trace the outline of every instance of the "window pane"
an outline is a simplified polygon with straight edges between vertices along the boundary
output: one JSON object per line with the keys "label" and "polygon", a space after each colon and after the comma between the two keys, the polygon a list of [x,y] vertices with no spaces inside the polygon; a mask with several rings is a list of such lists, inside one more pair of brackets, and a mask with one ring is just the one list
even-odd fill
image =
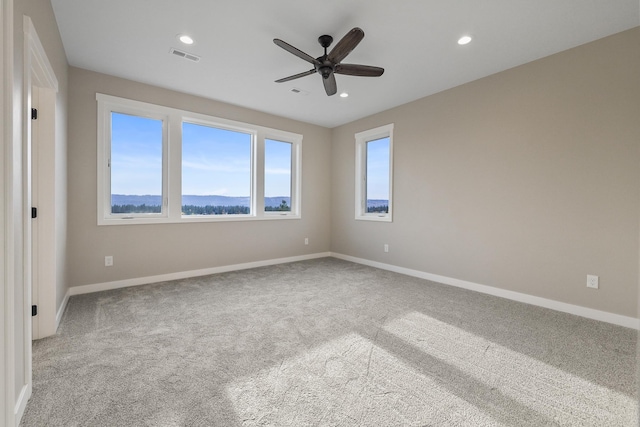
{"label": "window pane", "polygon": [[112,214],[147,213],[162,213],[162,171],[163,121],[159,120],[112,112],[111,117],[111,156],[110,161],[111,187],[111,210]]}
{"label": "window pane", "polygon": [[367,212],[380,212],[388,213],[390,183],[389,178],[390,156],[389,145],[390,137],[383,138],[367,142],[366,163],[366,200]]}
{"label": "window pane", "polygon": [[251,203],[251,147],[252,135],[245,133],[184,122],[183,127],[182,156],[182,215],[204,215],[249,214]]}
{"label": "window pane", "polygon": [[291,189],[292,143],[266,139],[265,142],[265,182],[264,187],[265,191],[264,198],[265,211],[291,211]]}

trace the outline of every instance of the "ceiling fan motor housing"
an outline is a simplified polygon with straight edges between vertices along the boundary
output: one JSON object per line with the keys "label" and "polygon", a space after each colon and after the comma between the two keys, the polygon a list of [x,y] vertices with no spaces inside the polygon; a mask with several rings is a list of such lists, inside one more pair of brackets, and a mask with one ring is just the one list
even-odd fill
{"label": "ceiling fan motor housing", "polygon": [[331,45],[333,41],[333,37],[329,35],[321,35],[317,40],[324,49],[324,55],[316,59],[321,63],[316,65],[316,69],[318,73],[320,73],[323,79],[327,79],[331,74],[334,70],[334,64],[327,59],[327,48]]}
{"label": "ceiling fan motor housing", "polygon": [[319,66],[316,66],[317,71],[319,72],[324,79],[326,79],[334,72],[335,66],[334,64],[329,61],[324,57],[319,57],[318,60],[322,62]]}

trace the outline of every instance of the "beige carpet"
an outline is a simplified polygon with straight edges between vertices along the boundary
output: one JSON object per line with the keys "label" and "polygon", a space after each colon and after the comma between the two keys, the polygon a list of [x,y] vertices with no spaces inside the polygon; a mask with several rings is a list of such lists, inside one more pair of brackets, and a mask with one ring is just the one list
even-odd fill
{"label": "beige carpet", "polygon": [[635,426],[637,418],[635,372],[636,333],[632,330],[338,260],[327,258],[72,297],[57,336],[34,342],[34,390],[21,425],[26,426],[550,426]]}

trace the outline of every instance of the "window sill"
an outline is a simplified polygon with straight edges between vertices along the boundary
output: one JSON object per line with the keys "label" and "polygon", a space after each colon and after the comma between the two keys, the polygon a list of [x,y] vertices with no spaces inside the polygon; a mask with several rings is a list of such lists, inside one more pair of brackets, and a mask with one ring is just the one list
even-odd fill
{"label": "window sill", "polygon": [[290,220],[301,219],[301,215],[289,214],[270,214],[261,216],[245,215],[223,215],[209,216],[203,215],[183,216],[179,218],[169,218],[165,217],[159,218],[144,218],[140,217],[126,218],[106,218],[98,220],[98,226],[136,225],[155,224],[175,224],[198,223],[236,222],[253,221]]}
{"label": "window sill", "polygon": [[392,222],[392,218],[391,215],[387,214],[368,214],[364,215],[357,215],[355,216],[355,220],[367,221],[384,222]]}

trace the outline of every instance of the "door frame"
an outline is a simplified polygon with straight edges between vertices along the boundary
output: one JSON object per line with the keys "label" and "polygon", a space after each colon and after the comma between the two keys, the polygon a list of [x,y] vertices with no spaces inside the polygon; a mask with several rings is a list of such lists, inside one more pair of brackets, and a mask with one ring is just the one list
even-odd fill
{"label": "door frame", "polygon": [[[56,334],[56,291],[55,184],[55,137],[56,94],[58,90],[58,81],[33,24],[28,16],[23,17],[25,59],[24,66],[24,95],[25,115],[23,134],[25,138],[24,147],[25,151],[24,180],[25,212],[30,214],[32,205],[38,207],[38,218],[34,220],[26,219],[24,238],[26,291],[25,300],[31,304],[33,292],[37,297],[38,315],[33,318],[34,327],[32,336],[31,319],[25,319],[25,324],[29,330],[29,347],[32,338],[37,339]],[[31,121],[31,108],[38,106],[38,120]],[[36,161],[37,170],[32,169],[32,156]],[[37,232],[32,237],[32,226],[37,226]],[[32,125],[35,129],[36,139],[32,136]]]}
{"label": "door frame", "polygon": [[[3,146],[2,151],[4,167],[3,183],[3,229],[4,241],[2,257],[3,300],[4,316],[2,320],[2,381],[3,385],[1,409],[4,425],[13,427],[19,423],[32,392],[32,369],[31,278],[31,136],[31,89],[33,84],[52,94],[53,104],[51,110],[52,119],[47,130],[53,137],[52,146],[55,142],[55,94],[58,90],[58,83],[30,17],[23,16],[24,42],[23,46],[22,87],[15,86],[14,71],[13,0],[0,0],[2,9],[3,38],[2,42],[3,72]],[[53,296],[44,302],[47,306],[52,305],[55,314],[55,282],[53,282]],[[20,254],[16,253],[16,247],[22,247]],[[46,132],[39,127],[39,133]],[[20,306],[15,305],[20,300]]]}
{"label": "door frame", "polygon": [[2,189],[2,198],[0,198],[0,233],[3,237],[3,242],[0,246],[0,281],[1,285],[0,306],[3,310],[0,316],[0,393],[0,424],[13,427],[16,423],[14,408],[16,403],[15,394],[15,311],[13,302],[16,285],[15,258],[13,250],[16,234],[13,227],[18,224],[13,213],[15,205],[20,203],[19,195],[12,193],[14,169],[12,160],[14,148],[14,103],[13,80],[14,73],[13,42],[13,0],[0,0],[0,55],[2,59],[0,70],[0,82],[3,94],[0,106],[0,133],[2,140],[0,147],[0,160],[3,166],[0,175],[0,185]]}

